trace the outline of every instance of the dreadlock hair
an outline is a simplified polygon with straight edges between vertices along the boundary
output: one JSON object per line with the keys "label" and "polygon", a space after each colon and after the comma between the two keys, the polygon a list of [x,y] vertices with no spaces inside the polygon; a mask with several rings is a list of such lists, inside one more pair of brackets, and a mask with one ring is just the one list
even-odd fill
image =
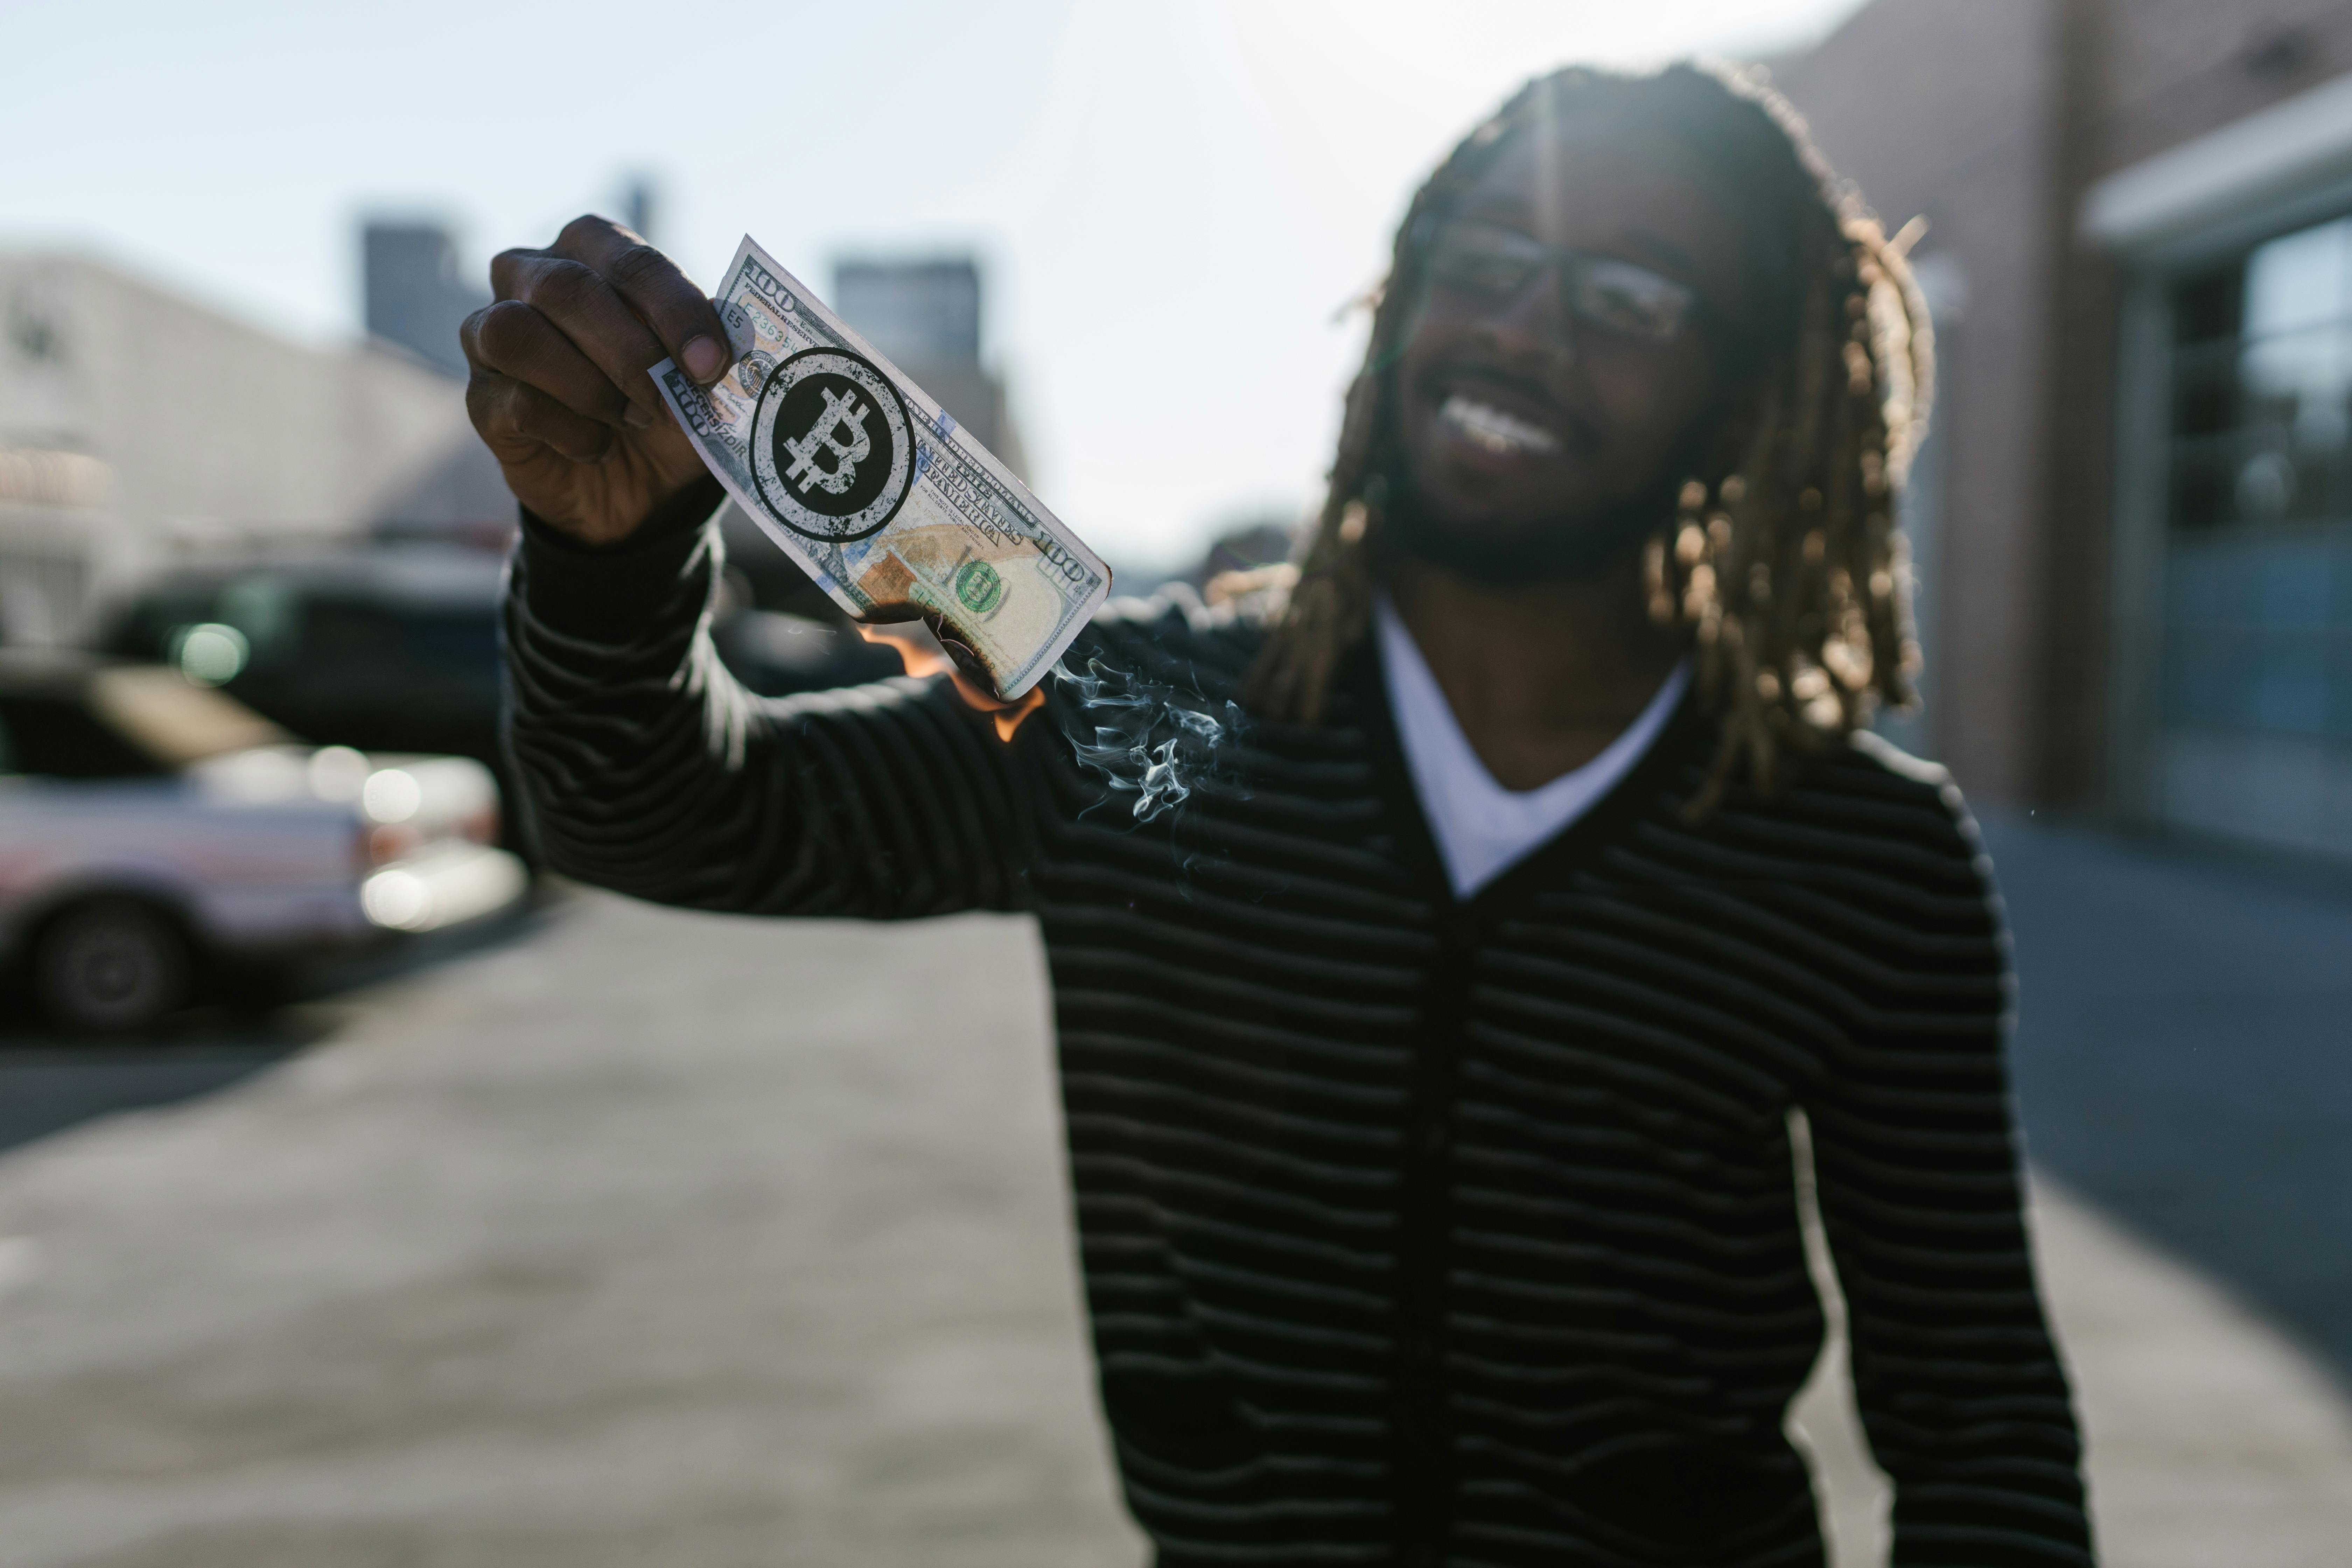
{"label": "dreadlock hair", "polygon": [[1649,612],[1658,623],[1681,627],[1696,647],[1696,686],[1722,725],[1714,767],[1690,814],[1709,812],[1738,769],[1765,792],[1786,777],[1788,754],[1815,752],[1862,725],[1876,704],[1907,705],[1919,657],[1910,635],[1908,567],[1893,516],[1894,499],[1923,431],[1932,387],[1932,331],[1904,254],[1909,236],[1890,241],[1853,188],[1835,179],[1792,107],[1754,73],[1682,64],[1648,76],[1572,67],[1530,81],[1457,146],[1413,198],[1376,301],[1365,364],[1347,391],[1338,453],[1316,526],[1244,695],[1254,712],[1310,725],[1320,721],[1336,666],[1368,627],[1374,588],[1387,561],[1382,518],[1394,463],[1393,374],[1423,288],[1421,232],[1450,211],[1517,136],[1546,133],[1567,118],[1666,137],[1702,158],[1746,225],[1755,338],[1702,461],[1645,547]]}

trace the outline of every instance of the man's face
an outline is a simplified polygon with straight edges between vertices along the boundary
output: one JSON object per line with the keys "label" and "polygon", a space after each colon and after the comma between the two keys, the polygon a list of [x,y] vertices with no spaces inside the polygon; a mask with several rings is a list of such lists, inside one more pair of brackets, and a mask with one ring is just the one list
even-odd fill
{"label": "man's face", "polygon": [[[1399,427],[1412,497],[1406,545],[1444,560],[1518,556],[1530,563],[1590,560],[1621,544],[1625,509],[1684,476],[1665,474],[1716,402],[1722,350],[1707,322],[1740,310],[1742,234],[1701,165],[1670,142],[1615,134],[1600,123],[1573,121],[1517,138],[1428,241],[1448,246],[1455,283],[1439,267],[1417,300],[1395,374]],[[1510,260],[1544,259],[1521,288],[1479,286],[1481,258],[1493,257],[1507,280]],[[1657,310],[1682,300],[1685,324],[1662,333]],[[1547,257],[1527,242],[1597,259],[1582,263]]]}

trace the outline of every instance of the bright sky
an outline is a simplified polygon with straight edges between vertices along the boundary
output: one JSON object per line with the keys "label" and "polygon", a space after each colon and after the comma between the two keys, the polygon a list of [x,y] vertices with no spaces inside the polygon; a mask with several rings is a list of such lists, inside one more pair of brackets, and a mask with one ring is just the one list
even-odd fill
{"label": "bright sky", "polygon": [[1040,496],[1115,561],[1175,564],[1236,513],[1307,504],[1328,459],[1339,390],[1360,352],[1361,324],[1339,311],[1375,279],[1408,192],[1449,144],[1528,74],[1573,58],[1638,64],[1693,52],[1762,53],[1809,41],[1857,7],[1859,0],[1200,0],[1159,6],[1125,0],[898,0],[664,7],[577,0],[560,7],[491,0],[270,4],[252,0],[0,0],[1,246],[67,246],[94,253],[277,330],[316,342],[357,331],[357,221],[363,212],[426,213],[454,223],[471,267],[506,245],[544,243],[569,215],[616,208],[627,175],[650,172],[664,193],[658,238],[707,284],[747,230],[821,290],[841,252],[975,249],[985,266],[992,355],[1008,374]]}

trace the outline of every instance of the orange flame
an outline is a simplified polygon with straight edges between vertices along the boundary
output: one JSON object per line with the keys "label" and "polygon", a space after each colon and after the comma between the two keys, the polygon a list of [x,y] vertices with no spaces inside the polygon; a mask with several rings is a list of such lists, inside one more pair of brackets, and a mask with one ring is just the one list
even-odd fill
{"label": "orange flame", "polygon": [[921,622],[873,625],[857,624],[854,629],[867,642],[891,647],[899,655],[908,675],[922,679],[943,672],[949,676],[961,700],[976,711],[989,713],[1001,740],[1009,743],[1025,718],[1044,705],[1042,686],[1034,688],[1013,703],[1006,703],[973,683],[945,654],[907,628],[921,628]]}

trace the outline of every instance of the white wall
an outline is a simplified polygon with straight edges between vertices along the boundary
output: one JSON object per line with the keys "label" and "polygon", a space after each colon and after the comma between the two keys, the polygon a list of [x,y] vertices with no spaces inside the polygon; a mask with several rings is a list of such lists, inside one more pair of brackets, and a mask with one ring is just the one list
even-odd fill
{"label": "white wall", "polygon": [[[21,462],[0,475],[0,639],[32,634],[31,595],[54,595],[59,552],[80,560],[85,600],[121,592],[140,576],[179,559],[355,535],[394,497],[472,440],[459,384],[380,347],[312,348],[286,341],[84,258],[39,254],[0,255],[0,452],[73,452],[104,465],[99,479],[63,497],[6,479],[30,471]],[[91,605],[52,606],[51,622],[79,627]]]}

